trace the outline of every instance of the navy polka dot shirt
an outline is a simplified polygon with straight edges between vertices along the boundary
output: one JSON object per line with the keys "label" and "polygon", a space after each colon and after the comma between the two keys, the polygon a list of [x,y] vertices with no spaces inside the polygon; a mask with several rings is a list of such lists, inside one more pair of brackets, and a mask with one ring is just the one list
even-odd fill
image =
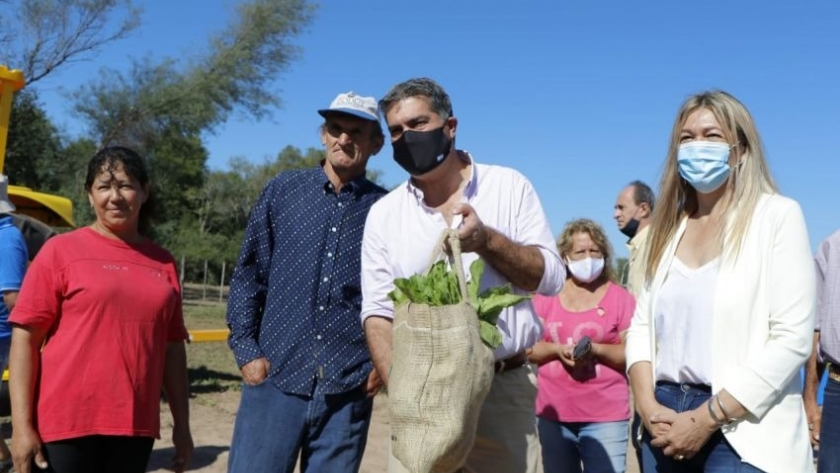
{"label": "navy polka dot shirt", "polygon": [[344,392],[359,387],[366,379],[372,367],[360,319],[361,298],[360,279],[360,255],[364,224],[371,205],[387,192],[363,177],[344,185],[337,194],[323,170],[319,168],[283,172],[269,182],[251,213],[236,268],[232,277],[226,320],[230,329],[229,344],[240,367],[258,357],[267,357],[271,366],[268,380],[284,392],[310,396],[317,381],[327,394]]}

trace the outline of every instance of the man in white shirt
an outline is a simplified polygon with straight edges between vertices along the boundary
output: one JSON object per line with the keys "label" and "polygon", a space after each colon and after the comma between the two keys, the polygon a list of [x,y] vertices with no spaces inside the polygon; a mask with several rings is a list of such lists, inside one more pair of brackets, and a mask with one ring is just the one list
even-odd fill
{"label": "man in white shirt", "polygon": [[[362,320],[374,364],[387,386],[392,352],[391,338],[394,307],[387,295],[394,287],[393,280],[422,272],[442,231],[451,226],[458,226],[465,267],[480,256],[487,264],[481,289],[511,283],[518,293],[536,292],[549,295],[559,292],[565,279],[565,269],[558,255],[552,234],[537,196],[530,182],[519,173],[509,168],[476,164],[468,153],[454,148],[457,125],[448,95],[439,85],[430,79],[420,78],[397,84],[379,103],[386,121],[396,161],[410,174],[411,178],[373,205],[367,219],[362,246]],[[527,363],[527,350],[540,339],[542,327],[529,301],[504,310],[497,321],[504,343],[495,351],[496,373],[491,390],[482,407],[475,444],[466,464],[467,471],[508,473],[535,472],[538,464],[538,443],[534,418],[535,372]],[[390,472],[405,471],[396,459],[391,458]]]}

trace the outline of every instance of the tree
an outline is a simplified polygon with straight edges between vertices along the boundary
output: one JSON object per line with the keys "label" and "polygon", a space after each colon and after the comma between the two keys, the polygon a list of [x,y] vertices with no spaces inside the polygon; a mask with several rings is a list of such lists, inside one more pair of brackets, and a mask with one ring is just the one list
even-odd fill
{"label": "tree", "polygon": [[62,180],[57,188],[44,189],[70,199],[73,203],[74,213],[74,219],[77,225],[84,225],[93,221],[95,217],[84,188],[84,184],[87,171],[87,164],[97,150],[97,144],[89,138],[80,138],[70,142],[63,148],[61,172]]}
{"label": "tree", "polygon": [[36,93],[31,90],[24,90],[15,94],[10,119],[4,172],[8,175],[11,183],[38,189],[57,188],[61,179],[61,170],[52,165],[60,161],[62,143],[57,130],[41,107]]}
{"label": "tree", "polygon": [[241,113],[262,119],[281,106],[281,100],[271,85],[299,54],[299,50],[289,42],[311,18],[313,10],[304,0],[251,0],[238,6],[236,15],[226,29],[211,38],[205,53],[182,60],[167,58],[159,61],[135,60],[128,72],[106,70],[99,74],[99,79],[79,89],[74,107],[87,122],[99,147],[118,143],[135,148],[148,158],[157,199],[158,213],[154,220],[155,238],[177,255],[210,260],[212,272],[220,261],[235,262],[248,214],[267,176],[273,175],[267,165],[251,165],[241,161],[229,172],[209,172],[206,168],[207,153],[200,142],[202,134],[211,133],[233,113]]}
{"label": "tree", "polygon": [[13,68],[23,70],[29,84],[33,83],[45,77],[67,63],[90,58],[104,45],[125,38],[140,24],[140,10],[132,5],[131,0],[14,0],[5,2],[0,11],[0,64],[6,64]]}
{"label": "tree", "polygon": [[[211,132],[235,111],[240,110],[260,118],[281,104],[279,98],[269,85],[297,56],[298,50],[288,42],[310,18],[312,9],[302,0],[253,0],[238,6],[237,15],[227,29],[211,38],[207,53],[183,62],[172,59],[135,61],[127,74],[109,69],[99,75],[99,79],[80,89],[75,101],[75,108],[90,125],[93,134],[102,146],[118,143],[136,148],[150,158],[150,168],[168,170],[163,177],[179,184],[178,191],[186,193],[200,189],[204,183],[206,153],[185,153],[169,156],[182,162],[177,166],[161,162],[165,155],[160,148],[168,141],[199,145],[201,133]],[[163,206],[181,209],[187,214],[193,209],[182,200],[160,202]]]}
{"label": "tree", "polygon": [[625,283],[624,279],[625,275],[628,270],[628,259],[621,257],[615,260],[615,267],[616,269],[615,273],[619,279],[618,283]]}
{"label": "tree", "polygon": [[281,105],[280,98],[270,86],[299,54],[299,49],[288,42],[311,19],[312,9],[304,0],[253,0],[238,6],[236,16],[227,29],[211,38],[207,54],[182,63],[174,59],[165,59],[159,62],[135,61],[127,74],[111,70],[102,71],[98,80],[82,88],[76,96],[76,110],[91,124],[92,130],[103,146],[114,142],[143,145],[149,135],[159,134],[162,129],[176,129],[187,135],[211,132],[237,109],[256,118],[264,118]]}

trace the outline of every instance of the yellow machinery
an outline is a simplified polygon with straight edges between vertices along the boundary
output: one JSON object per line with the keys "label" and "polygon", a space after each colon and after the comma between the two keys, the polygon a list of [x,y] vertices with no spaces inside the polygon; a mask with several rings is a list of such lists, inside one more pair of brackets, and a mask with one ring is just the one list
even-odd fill
{"label": "yellow machinery", "polygon": [[[28,188],[10,185],[8,191],[10,200],[16,205],[18,214],[26,215],[53,227],[74,227],[72,201],[63,197],[41,193]],[[24,74],[18,70],[12,70],[0,65],[0,174],[3,174],[8,133],[12,102],[14,93],[25,86]]]}
{"label": "yellow machinery", "polygon": [[10,185],[8,188],[9,199],[13,202],[17,209],[17,213],[30,216],[52,227],[74,227],[73,210],[71,201],[63,197],[33,191],[32,189],[25,187]]}
{"label": "yellow machinery", "polygon": [[12,101],[14,92],[21,89],[25,84],[23,73],[18,70],[9,70],[4,66],[0,66],[0,175],[3,172],[7,139]]}

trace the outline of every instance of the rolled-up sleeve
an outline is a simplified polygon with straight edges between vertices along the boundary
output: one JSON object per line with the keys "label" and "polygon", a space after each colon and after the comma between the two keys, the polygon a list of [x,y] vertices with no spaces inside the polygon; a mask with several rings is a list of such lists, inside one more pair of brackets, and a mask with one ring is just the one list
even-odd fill
{"label": "rolled-up sleeve", "polygon": [[556,294],[561,290],[566,278],[566,269],[559,256],[554,238],[551,231],[550,226],[536,191],[532,185],[524,176],[518,175],[522,179],[521,188],[521,201],[517,218],[517,243],[537,247],[542,255],[544,263],[544,271],[536,292],[545,295],[551,295]]}
{"label": "rolled-up sleeve", "polygon": [[394,288],[394,280],[393,269],[388,257],[387,246],[384,239],[388,235],[385,227],[387,216],[383,214],[383,207],[377,203],[372,206],[367,216],[362,243],[361,262],[361,285],[363,298],[361,314],[360,315],[362,325],[368,317],[375,316],[393,319],[394,307],[388,295]]}
{"label": "rolled-up sleeve", "polygon": [[235,270],[232,276],[226,319],[230,332],[228,341],[237,363],[240,367],[257,358],[264,356],[258,342],[260,326],[266,297],[271,264],[271,257],[274,245],[273,237],[271,205],[275,194],[274,185],[275,181],[271,181],[266,187],[251,212]]}

